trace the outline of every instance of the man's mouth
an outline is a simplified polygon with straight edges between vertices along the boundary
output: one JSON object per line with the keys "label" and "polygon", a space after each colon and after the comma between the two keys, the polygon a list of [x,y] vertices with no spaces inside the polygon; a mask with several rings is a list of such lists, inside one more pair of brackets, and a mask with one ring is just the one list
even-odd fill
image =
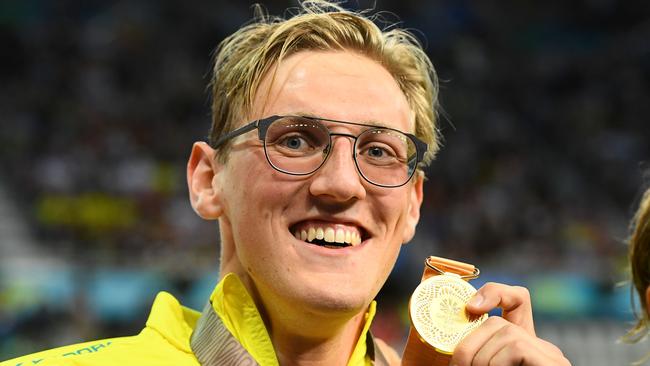
{"label": "man's mouth", "polygon": [[333,249],[359,245],[363,240],[361,231],[357,228],[340,225],[322,224],[311,224],[296,225],[292,230],[296,239],[304,241],[308,243]]}

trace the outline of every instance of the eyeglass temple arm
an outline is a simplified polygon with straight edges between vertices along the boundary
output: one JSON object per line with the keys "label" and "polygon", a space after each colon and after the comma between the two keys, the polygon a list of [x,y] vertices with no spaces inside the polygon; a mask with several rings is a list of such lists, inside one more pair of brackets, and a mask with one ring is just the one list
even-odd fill
{"label": "eyeglass temple arm", "polygon": [[231,132],[219,138],[212,148],[216,149],[217,148],[222,145],[228,140],[248,132],[253,130],[258,127],[259,120],[257,120]]}
{"label": "eyeglass temple arm", "polygon": [[420,162],[424,161],[424,157],[428,149],[428,144],[427,144],[420,140],[415,140],[416,145],[417,157],[417,161]]}

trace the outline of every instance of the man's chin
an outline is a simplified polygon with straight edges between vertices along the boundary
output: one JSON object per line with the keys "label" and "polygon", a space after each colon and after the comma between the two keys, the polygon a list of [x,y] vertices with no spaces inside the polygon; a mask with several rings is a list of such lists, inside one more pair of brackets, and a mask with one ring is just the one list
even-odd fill
{"label": "man's chin", "polygon": [[365,312],[373,298],[369,296],[364,296],[357,291],[356,293],[347,293],[335,292],[329,293],[323,292],[315,293],[303,300],[306,306],[315,313],[327,316],[331,315],[340,316],[347,316],[351,317],[361,312]]}

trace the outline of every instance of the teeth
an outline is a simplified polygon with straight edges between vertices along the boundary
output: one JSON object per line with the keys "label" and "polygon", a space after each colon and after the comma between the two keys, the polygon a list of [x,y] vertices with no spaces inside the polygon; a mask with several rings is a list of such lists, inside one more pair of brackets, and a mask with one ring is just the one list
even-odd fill
{"label": "teeth", "polygon": [[344,229],[339,228],[335,229],[331,227],[321,228],[323,227],[309,227],[309,228],[295,231],[294,235],[297,239],[309,242],[311,242],[316,239],[323,240],[326,242],[335,243],[347,243],[353,246],[359,245],[361,243],[361,239],[359,233],[353,230],[349,231]]}
{"label": "teeth", "polygon": [[312,227],[311,227],[308,229],[307,240],[311,242],[312,241],[316,238],[316,230]]}
{"label": "teeth", "polygon": [[329,227],[325,229],[324,237],[323,239],[327,242],[335,242],[335,232],[333,228],[329,228]]}
{"label": "teeth", "polygon": [[345,231],[341,229],[337,229],[336,232],[335,237],[335,241],[338,243],[344,243],[345,241]]}

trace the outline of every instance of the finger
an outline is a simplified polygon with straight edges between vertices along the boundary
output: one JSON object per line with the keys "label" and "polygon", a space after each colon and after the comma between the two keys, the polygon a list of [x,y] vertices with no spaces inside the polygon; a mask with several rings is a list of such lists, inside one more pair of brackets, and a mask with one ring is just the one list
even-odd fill
{"label": "finger", "polygon": [[524,340],[518,340],[509,344],[505,347],[501,348],[485,365],[512,365],[535,366],[571,366],[571,364],[557,347],[554,346],[550,353],[534,346],[539,346],[544,341],[540,339],[535,339],[542,342],[536,342],[532,344]]}
{"label": "finger", "polygon": [[503,327],[509,324],[507,321],[502,318],[495,316],[491,316],[483,324],[463,339],[456,347],[452,355],[451,362],[452,365],[471,365],[475,357],[481,348],[488,342],[491,337]]}
{"label": "finger", "polygon": [[[472,365],[510,365],[511,363],[495,363],[495,358],[498,354],[504,361],[512,361],[514,365],[519,365],[524,359],[534,352],[539,355],[545,355],[553,354],[554,351],[546,346],[547,342],[531,335],[522,328],[511,323],[508,323],[492,334],[475,355]],[[504,355],[508,355],[507,359]]]}
{"label": "finger", "polygon": [[509,322],[499,317],[491,317],[480,327],[464,339],[456,348],[451,360],[451,364],[460,366],[507,365],[571,365],[560,349],[551,343],[528,334],[524,329]]}
{"label": "finger", "polygon": [[493,363],[495,356],[499,354],[507,354],[513,356],[511,360],[517,360],[514,356],[519,355],[519,351],[524,348],[528,353],[534,349],[539,351],[538,339],[531,336],[521,327],[508,323],[500,328],[494,333],[489,338],[477,352],[473,359],[472,365],[509,365],[509,363]]}
{"label": "finger", "polygon": [[549,366],[552,365],[544,355],[534,348],[530,349],[528,344],[524,341],[515,341],[500,349],[494,354],[490,358],[487,362],[478,364],[476,365],[500,365],[504,366],[511,365],[524,365],[528,366],[539,365]]}
{"label": "finger", "polygon": [[532,335],[535,335],[530,295],[528,291],[525,287],[517,286],[512,286],[490,282],[482,286],[468,303],[466,308],[470,313],[477,314],[483,314],[497,307],[501,308],[503,318],[513,323],[522,327]]}

